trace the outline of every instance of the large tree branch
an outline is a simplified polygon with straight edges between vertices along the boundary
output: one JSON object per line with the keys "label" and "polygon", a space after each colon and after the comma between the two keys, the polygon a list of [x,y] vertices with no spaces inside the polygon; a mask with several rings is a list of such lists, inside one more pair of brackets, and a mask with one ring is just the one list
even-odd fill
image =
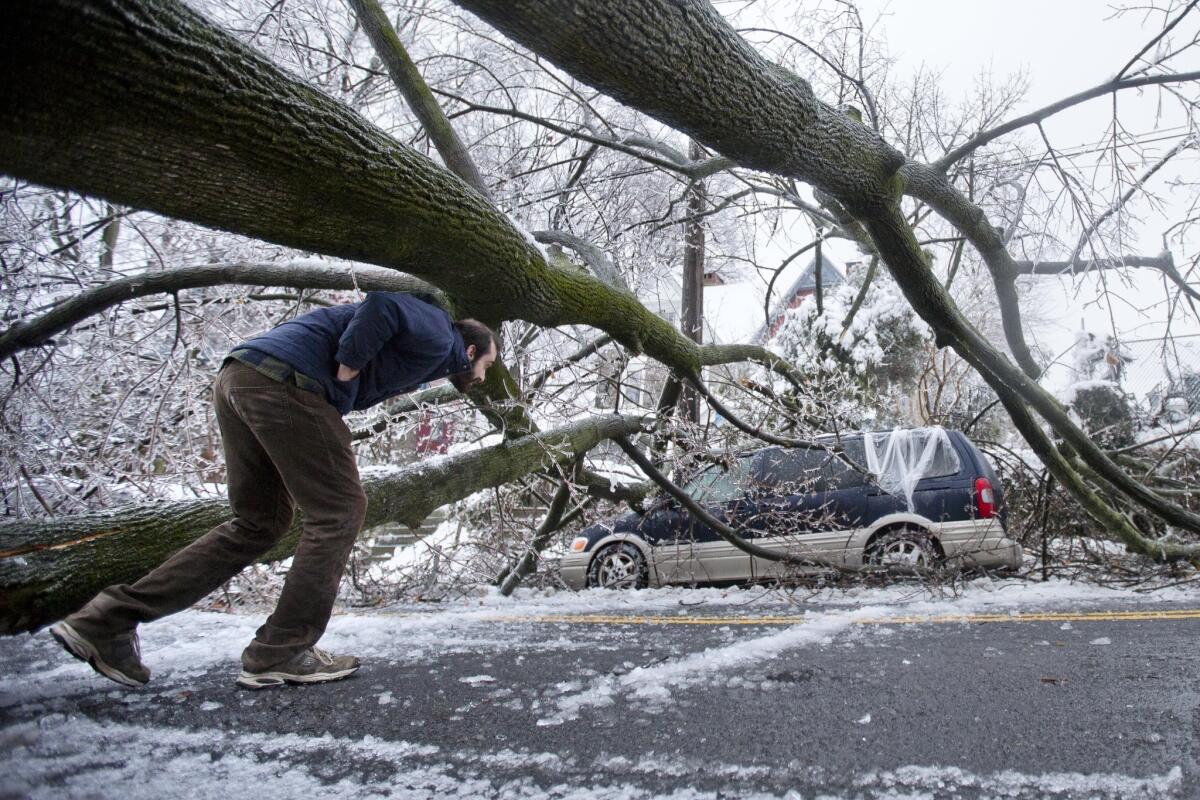
{"label": "large tree branch", "polygon": [[[41,521],[25,521],[0,525],[0,635],[32,631],[74,611],[103,588],[114,583],[133,582],[179,550],[231,516],[226,501],[215,499],[142,506]],[[364,475],[362,483],[369,501],[365,529],[396,520],[415,528],[433,509],[483,489],[497,487],[537,470],[576,459],[604,439],[636,433],[644,423],[641,417],[611,415],[594,417],[547,432],[453,456],[423,461],[398,471]],[[284,537],[261,560],[274,561],[291,556],[298,541],[302,523],[298,518]]]}
{"label": "large tree branch", "polygon": [[358,264],[324,264],[309,262],[241,262],[190,266],[167,271],[136,274],[85,290],[68,298],[40,316],[19,322],[0,333],[0,360],[6,359],[18,350],[43,344],[53,336],[92,316],[121,303],[146,296],[221,285],[271,286],[297,288],[348,290],[354,289],[417,292],[440,295],[440,291],[426,282],[393,270]]}
{"label": "large tree branch", "polygon": [[[696,140],[744,165],[806,180],[859,219],[864,209],[888,204],[904,183],[895,176],[905,159],[872,131],[815,99],[807,82],[765,60],[726,24],[708,3],[695,0],[673,3],[645,0],[617,5],[593,0],[572,0],[567,11],[547,0],[457,0],[459,4],[479,14],[513,38],[613,96],[693,136]],[[952,223],[971,226],[976,244],[994,273],[1010,350],[1029,375],[1041,372],[1024,341],[1015,287],[1005,280],[1009,258],[1002,241],[977,208],[959,197],[942,173],[923,167],[941,182],[925,180],[942,202],[938,212],[955,214]],[[690,57],[696,51],[709,54],[702,60]]]}
{"label": "large tree branch", "polygon": [[927,165],[909,162],[901,170],[905,193],[925,202],[963,234],[981,256],[991,275],[996,292],[1006,342],[1015,360],[1027,376],[1035,379],[1042,374],[1042,366],[1035,360],[1024,335],[1021,311],[1015,281],[1017,270],[1013,260],[1006,247],[1004,235],[991,224],[983,210],[969,200],[949,182],[945,174]]}
{"label": "large tree branch", "polygon": [[[923,188],[948,209],[927,200],[979,247],[993,272],[1001,302],[1019,310],[1011,279],[1011,259],[1001,238],[977,206],[961,199],[942,173],[925,165],[905,164],[902,157],[867,130],[818,102],[805,82],[766,62],[726,24],[709,4],[694,0],[669,3],[657,0],[613,4],[594,0],[576,0],[551,12],[548,0],[456,0],[519,41],[581,79],[687,133],[705,145],[746,165],[806,180],[831,196],[863,223],[914,310],[933,328],[938,345],[951,345],[978,369],[993,388],[1035,408],[1099,476],[1152,512],[1189,531],[1200,532],[1199,516],[1158,496],[1123,472],[1072,422],[1064,409],[1030,377],[1041,372],[1025,345],[1018,316],[1005,319],[1006,334],[1024,371],[1016,368],[965,320],[944,288],[937,282],[897,204],[907,183],[924,180]],[[1087,507],[1086,494],[1075,495]],[[705,59],[688,58],[699,51]]]}
{"label": "large tree branch", "polygon": [[303,249],[403,270],[434,283],[477,316],[494,323],[519,316],[540,325],[588,324],[608,332],[634,352],[644,352],[675,368],[694,369],[697,347],[625,292],[615,291],[585,274],[548,265],[535,245],[477,192],[415,151],[404,147],[328,97],[290,77],[182,5],[166,0],[50,0],[24,3],[0,30],[0,53],[7,78],[0,87],[0,170],[24,179],[110,198],[117,202]]}
{"label": "large tree branch", "polygon": [[645,0],[617,3],[577,0],[565,3],[548,0],[458,0],[458,4],[476,13],[514,39],[583,80],[666,123],[743,166],[804,178],[840,198],[878,198],[890,194],[890,179],[904,158],[872,131],[816,99],[807,81],[768,61],[732,30],[708,2],[689,0],[668,3]]}
{"label": "large tree branch", "polygon": [[418,69],[410,57],[377,0],[348,0],[380,59],[384,62],[393,81],[418,119],[449,169],[490,200],[491,196],[482,176]]}

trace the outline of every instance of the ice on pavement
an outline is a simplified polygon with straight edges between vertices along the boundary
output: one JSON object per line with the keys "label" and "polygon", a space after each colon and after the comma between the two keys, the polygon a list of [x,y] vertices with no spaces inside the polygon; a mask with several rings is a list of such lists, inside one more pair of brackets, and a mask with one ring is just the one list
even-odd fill
{"label": "ice on pavement", "polygon": [[[280,733],[263,734],[225,730],[199,731],[95,721],[79,715],[51,714],[34,721],[17,723],[1,732],[5,765],[0,794],[37,800],[118,796],[125,800],[159,800],[185,792],[190,800],[263,800],[267,798],[321,797],[330,800],[414,800],[418,798],[554,798],[558,800],[713,800],[729,794],[685,788],[665,793],[620,780],[580,779],[580,774],[718,776],[732,781],[792,777],[821,781],[820,771],[799,762],[768,767],[758,764],[717,763],[655,753],[634,761],[626,757],[602,757],[587,765],[556,753],[510,750],[447,749],[405,741]],[[1046,796],[1108,800],[1152,800],[1177,795],[1183,780],[1180,768],[1146,778],[1104,773],[1028,774],[1010,770],[978,774],[957,767],[911,765],[883,771],[868,771],[853,778],[854,789],[843,795],[823,793],[818,797],[873,800],[954,796],[961,788],[993,797]],[[752,799],[813,797],[792,791],[779,795],[748,791],[737,796]],[[323,768],[331,762],[352,766],[343,777],[330,781]]]}
{"label": "ice on pavement", "polygon": [[484,674],[460,678],[460,682],[475,686],[495,683],[496,679],[492,676]]}
{"label": "ice on pavement", "polygon": [[856,779],[865,789],[890,785],[910,791],[939,790],[944,792],[947,788],[980,790],[987,796],[1003,797],[1026,796],[1033,792],[1041,796],[1074,797],[1118,797],[1133,800],[1137,798],[1162,798],[1177,793],[1182,783],[1182,770],[1178,766],[1161,776],[1143,778],[1106,774],[1054,773],[1035,775],[1011,771],[1003,771],[986,775],[977,775],[955,767],[906,766],[895,770],[869,772]]}
{"label": "ice on pavement", "polygon": [[[804,618],[804,624],[773,628],[757,636],[741,637],[730,647],[714,648],[621,675],[621,686],[633,686],[646,699],[666,700],[671,689],[722,677],[733,667],[827,640],[861,619],[914,614],[1020,613],[1024,609],[1075,611],[1116,600],[1149,608],[1159,604],[1200,599],[1199,591],[1184,585],[1147,593],[1061,580],[1033,583],[1014,579],[997,581],[983,578],[958,586],[953,594],[914,585],[820,591],[780,602],[780,596],[758,588],[730,589],[652,589],[630,592],[599,591],[565,592],[519,590],[512,599],[490,591],[444,603],[433,611],[425,604],[335,614],[321,643],[324,649],[397,663],[425,663],[439,653],[575,650],[589,646],[570,636],[565,623],[556,636],[516,637],[496,620],[519,625],[521,619],[542,620],[548,616],[595,615],[672,615],[736,613],[741,616],[786,614]],[[153,686],[165,688],[223,665],[233,670],[242,648],[251,640],[264,615],[186,611],[140,628],[143,658],[154,673]],[[86,666],[65,658],[18,680],[19,692],[0,691],[0,707],[45,693],[53,696],[72,684],[79,690],[96,679]],[[604,705],[612,690],[601,677],[580,690],[589,697],[556,697],[560,717],[591,705]],[[26,641],[26,647],[42,647],[49,637],[44,632]],[[874,628],[872,636],[886,635],[884,629]]]}
{"label": "ice on pavement", "polygon": [[[1200,600],[1200,591],[1184,585],[1149,593],[1064,581],[1040,583],[980,578],[943,590],[904,585],[786,595],[761,589],[658,589],[627,593],[596,590],[578,593],[521,590],[510,600],[488,590],[431,608],[424,604],[335,614],[321,646],[395,664],[435,668],[440,657],[461,652],[480,659],[481,670],[445,687],[464,716],[482,702],[523,711],[545,727],[583,720],[619,700],[629,700],[630,713],[651,717],[685,689],[767,680],[744,669],[808,647],[866,647],[893,633],[888,628],[855,623],[901,615],[1019,614],[1026,611],[1081,610],[1119,601],[1126,609]],[[83,665],[63,655],[45,633],[6,641],[10,649],[26,653],[27,671],[7,677],[0,689],[0,711],[19,721],[0,730],[0,796],[91,796],[108,781],[120,782],[123,798],[171,796],[187,775],[190,798],[263,798],[259,787],[269,782],[274,796],[374,797],[372,783],[346,777],[330,784],[303,754],[336,752],[339,759],[381,759],[392,765],[386,797],[653,797],[640,785],[621,783],[583,788],[564,771],[560,783],[545,781],[564,768],[552,753],[452,752],[409,742],[283,734],[267,736],[226,730],[201,732],[102,722],[63,709],[98,691],[134,711],[178,696],[190,679],[227,669],[232,680],[239,655],[261,621],[262,614],[188,611],[142,627],[143,655],[155,677],[142,691],[106,684]],[[997,773],[975,774],[951,767],[915,765],[863,776],[853,797],[926,797],[933,787],[961,786],[996,796],[1060,792],[1065,797],[1163,797],[1180,784],[1179,770],[1156,776]],[[675,651],[603,674],[587,669],[590,643],[574,635],[565,621],[574,615],[662,617],[786,616],[800,623],[769,626],[715,626],[704,650]],[[486,671],[490,660],[503,656],[518,664],[542,651],[578,652],[579,670],[556,683],[511,688]],[[536,786],[524,778],[459,770],[464,763],[501,765],[506,759],[536,764],[543,775]],[[371,706],[400,707],[389,686],[377,686],[367,696]],[[735,776],[755,766],[705,764],[708,773]],[[79,775],[52,792],[40,789],[50,776]],[[867,725],[872,713],[860,705],[846,716]],[[624,639],[646,631],[616,627],[607,635]],[[699,769],[678,759],[659,768]],[[701,791],[666,796],[693,798],[713,796]],[[1077,794],[1059,791],[1062,786],[1084,787]],[[195,708],[215,711],[218,704],[205,702]],[[238,701],[249,706],[258,701],[254,695]]]}

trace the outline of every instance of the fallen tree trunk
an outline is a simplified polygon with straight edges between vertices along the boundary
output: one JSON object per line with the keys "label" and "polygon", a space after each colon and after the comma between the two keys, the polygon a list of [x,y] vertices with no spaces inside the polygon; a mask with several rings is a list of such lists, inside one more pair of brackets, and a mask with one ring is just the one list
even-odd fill
{"label": "fallen tree trunk", "polygon": [[[70,613],[108,585],[135,581],[179,550],[231,516],[226,501],[214,499],[135,507],[63,518],[10,523],[0,526],[0,634],[34,631]],[[605,415],[476,451],[420,462],[406,468],[363,475],[363,486],[369,501],[364,529],[396,521],[415,528],[434,509],[483,489],[497,487],[536,470],[575,459],[605,439],[632,434],[641,429],[642,417]],[[286,558],[294,552],[303,520],[298,516],[288,534],[261,559],[266,563]]]}

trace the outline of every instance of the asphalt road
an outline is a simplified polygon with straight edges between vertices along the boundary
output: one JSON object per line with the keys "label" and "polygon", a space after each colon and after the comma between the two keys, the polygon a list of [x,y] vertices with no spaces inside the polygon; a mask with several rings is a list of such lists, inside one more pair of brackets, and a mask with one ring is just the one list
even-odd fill
{"label": "asphalt road", "polygon": [[135,797],[187,785],[187,797],[273,797],[318,788],[324,796],[700,797],[1200,797],[1195,744],[1200,715],[1199,605],[1114,605],[998,620],[988,616],[881,618],[862,613],[720,608],[680,615],[524,615],[446,622],[445,645],[406,658],[399,640],[395,659],[372,658],[356,677],[336,684],[252,693],[233,688],[228,664],[169,674],[153,693],[124,691],[81,672],[60,684],[32,680],[38,672],[63,662],[46,635],[0,642],[0,796]]}

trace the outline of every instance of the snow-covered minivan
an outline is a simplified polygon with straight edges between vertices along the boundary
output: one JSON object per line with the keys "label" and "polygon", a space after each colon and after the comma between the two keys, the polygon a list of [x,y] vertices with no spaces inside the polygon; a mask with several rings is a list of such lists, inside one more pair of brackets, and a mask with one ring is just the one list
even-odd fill
{"label": "snow-covered minivan", "polygon": [[[831,449],[762,448],[698,471],[681,486],[696,501],[755,545],[814,560],[814,569],[824,569],[816,561],[855,567],[870,565],[929,567],[948,563],[964,567],[1014,569],[1021,563],[1022,549],[1005,535],[1002,488],[992,467],[976,446],[960,431],[931,427],[875,433],[856,433],[823,440]],[[635,588],[673,584],[737,582],[779,578],[796,568],[748,554],[728,543],[669,497],[652,500],[642,513],[631,512],[587,527],[574,539],[560,565],[561,577],[569,587]],[[833,446],[841,446],[843,457],[835,456]]]}

